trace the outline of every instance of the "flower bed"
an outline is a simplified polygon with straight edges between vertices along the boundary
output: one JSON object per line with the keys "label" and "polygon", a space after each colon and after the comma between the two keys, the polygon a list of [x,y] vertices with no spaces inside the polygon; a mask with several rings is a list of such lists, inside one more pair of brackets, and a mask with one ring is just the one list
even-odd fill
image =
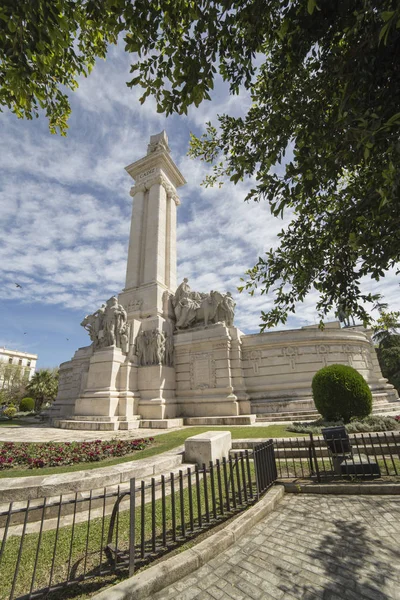
{"label": "flower bed", "polygon": [[0,443],[0,471],[17,467],[32,469],[38,469],[46,467],[65,466],[88,462],[97,462],[107,458],[124,456],[145,448],[153,442],[154,438],[145,438],[133,440],[98,440],[86,442],[72,442],[58,443],[54,442],[36,443],[18,443],[8,442]]}

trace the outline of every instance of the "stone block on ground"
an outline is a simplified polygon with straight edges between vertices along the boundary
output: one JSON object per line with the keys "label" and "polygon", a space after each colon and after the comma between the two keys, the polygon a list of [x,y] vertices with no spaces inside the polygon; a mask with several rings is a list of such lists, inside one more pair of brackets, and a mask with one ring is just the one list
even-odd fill
{"label": "stone block on ground", "polygon": [[232,446],[231,437],[231,433],[228,431],[211,431],[196,435],[186,439],[185,444],[185,462],[191,462],[196,463],[200,468],[203,464],[208,465],[211,461],[222,460],[223,457],[228,458]]}

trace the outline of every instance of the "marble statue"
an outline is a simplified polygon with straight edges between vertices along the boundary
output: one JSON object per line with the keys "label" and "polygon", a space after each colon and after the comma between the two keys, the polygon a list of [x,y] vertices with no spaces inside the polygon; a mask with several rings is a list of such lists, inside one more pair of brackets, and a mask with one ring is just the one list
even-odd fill
{"label": "marble statue", "polygon": [[138,335],[136,341],[136,351],[139,366],[149,366],[160,365],[173,366],[173,341],[172,336],[167,335],[166,333],[157,329],[146,331],[141,331]]}
{"label": "marble statue", "polygon": [[85,317],[81,324],[88,332],[93,344],[95,350],[108,346],[116,346],[122,349],[123,352],[127,353],[129,344],[129,327],[127,323],[127,314],[123,306],[119,304],[116,297],[111,297],[103,306],[92,314]]}
{"label": "marble statue", "polygon": [[339,319],[340,323],[344,323],[344,328],[349,327],[351,326],[350,319],[351,317],[352,321],[352,325],[355,326],[355,321],[353,315],[351,315],[350,310],[346,308],[345,300],[341,299],[340,299],[337,305],[337,309],[335,314],[338,319]]}
{"label": "marble statue", "polygon": [[172,303],[174,310],[176,321],[176,328],[180,330],[203,323],[206,328],[209,323],[225,322],[229,326],[233,325],[235,303],[230,293],[224,295],[217,291],[212,291],[208,294],[192,291],[188,283],[188,279],[184,278],[183,282],[179,285],[174,296],[172,298]]}

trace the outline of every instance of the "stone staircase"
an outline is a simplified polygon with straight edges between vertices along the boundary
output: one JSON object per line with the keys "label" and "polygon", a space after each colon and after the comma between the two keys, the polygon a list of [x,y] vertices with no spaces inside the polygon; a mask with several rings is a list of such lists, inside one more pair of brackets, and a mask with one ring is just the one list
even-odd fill
{"label": "stone staircase", "polygon": [[[299,422],[312,421],[322,417],[316,410],[309,409],[305,410],[276,412],[269,414],[257,414],[256,418],[256,422],[292,422],[294,421]],[[400,414],[400,401],[399,399],[389,402],[385,399],[374,399],[372,414],[377,415],[386,415],[395,413]]]}

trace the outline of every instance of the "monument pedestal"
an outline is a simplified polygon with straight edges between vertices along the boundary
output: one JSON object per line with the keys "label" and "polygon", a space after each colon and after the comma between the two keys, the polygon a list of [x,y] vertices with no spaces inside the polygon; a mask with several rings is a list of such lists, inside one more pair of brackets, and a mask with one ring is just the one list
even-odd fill
{"label": "monument pedestal", "polygon": [[135,392],[129,390],[129,371],[138,368],[126,363],[126,356],[121,349],[114,346],[110,346],[103,349],[97,350],[90,359],[86,388],[82,395],[75,402],[75,416],[79,421],[79,417],[99,417],[105,419],[122,416],[128,419],[136,414],[135,406],[136,401]]}
{"label": "monument pedestal", "polygon": [[241,412],[241,403],[245,401],[247,409],[247,396],[239,384],[239,398],[236,393],[235,380],[240,384],[240,373],[232,373],[233,363],[230,329],[236,332],[236,328],[228,328],[221,323],[177,333],[174,337],[178,410],[180,416],[187,417],[211,417],[240,416]]}
{"label": "monument pedestal", "polygon": [[162,365],[154,365],[152,366],[142,366],[138,368],[138,386],[140,390],[139,412],[143,420],[174,419],[177,415],[177,403],[175,393],[176,384],[175,381],[175,368]]}

